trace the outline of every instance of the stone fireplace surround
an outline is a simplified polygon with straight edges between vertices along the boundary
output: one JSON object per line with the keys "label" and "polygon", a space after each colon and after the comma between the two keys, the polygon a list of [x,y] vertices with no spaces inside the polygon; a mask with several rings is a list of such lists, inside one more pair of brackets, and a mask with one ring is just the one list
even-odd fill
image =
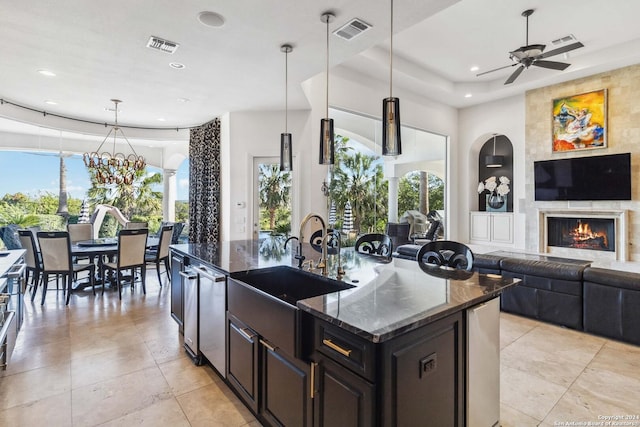
{"label": "stone fireplace surround", "polygon": [[[538,252],[589,260],[604,259],[615,261],[628,261],[628,256],[629,237],[628,232],[628,211],[620,209],[615,210],[597,209],[550,209],[540,208],[538,211],[538,225],[539,235]],[[596,250],[554,247],[548,246],[547,237],[548,239],[547,220],[549,217],[578,218],[613,219],[615,224],[615,249],[613,252]]]}

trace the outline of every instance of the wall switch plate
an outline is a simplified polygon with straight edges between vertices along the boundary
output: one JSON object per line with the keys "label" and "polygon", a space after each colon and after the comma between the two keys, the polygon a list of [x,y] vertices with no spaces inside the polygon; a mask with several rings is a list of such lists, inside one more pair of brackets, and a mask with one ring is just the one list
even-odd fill
{"label": "wall switch plate", "polygon": [[431,373],[437,369],[437,353],[433,353],[419,360],[419,377],[422,378],[427,375]]}

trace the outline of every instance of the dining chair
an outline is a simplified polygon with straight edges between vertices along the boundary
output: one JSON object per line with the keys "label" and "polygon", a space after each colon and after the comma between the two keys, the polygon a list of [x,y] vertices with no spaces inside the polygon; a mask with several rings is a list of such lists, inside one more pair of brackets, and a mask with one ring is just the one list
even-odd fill
{"label": "dining chair", "polygon": [[370,233],[360,236],[357,240],[355,246],[355,251],[359,253],[381,257],[387,258],[391,258],[393,250],[393,245],[391,239],[388,235],[380,233]]}
{"label": "dining chair", "polygon": [[[106,278],[105,271],[115,272],[118,291],[120,300],[122,297],[122,282],[125,278],[122,273],[127,270],[131,271],[131,288],[133,292],[137,269],[140,269],[142,287],[144,295],[146,292],[146,266],[145,255],[148,233],[148,229],[145,228],[141,229],[124,229],[119,231],[118,236],[118,247],[117,258],[115,262],[107,262],[102,264],[101,277]],[[104,294],[104,285],[102,291]]]}
{"label": "dining chair", "polygon": [[125,225],[124,229],[128,230],[133,229],[145,229],[149,226],[147,222],[141,222],[129,221],[125,223]]}
{"label": "dining chair", "polygon": [[147,249],[145,253],[145,263],[155,263],[160,286],[162,286],[160,270],[160,263],[163,262],[165,267],[165,271],[167,275],[169,282],[171,282],[169,262],[169,246],[172,242],[173,230],[173,225],[168,225],[161,227],[159,235],[159,242],[157,247],[152,249]]}
{"label": "dining chair", "polygon": [[459,242],[443,240],[439,240],[426,243],[421,247],[416,256],[417,261],[421,267],[437,266],[447,269],[457,269],[471,271],[473,266],[473,253],[469,247]]}
{"label": "dining chair", "polygon": [[42,265],[41,257],[33,231],[26,229],[20,229],[18,231],[20,243],[25,251],[24,259],[26,267],[25,283],[29,283],[30,274],[32,273],[31,282],[32,280],[31,286],[35,288],[41,277]]}
{"label": "dining chair", "polygon": [[[45,232],[37,232],[37,234],[42,260],[42,305],[44,304],[50,274],[63,277],[63,283],[66,283],[66,290],[63,285],[63,292],[66,292],[66,304],[69,304],[73,281],[78,272],[88,271],[91,287],[95,296],[95,264],[91,263],[81,264],[73,263],[71,253],[71,243],[69,232],[65,231]],[[37,287],[37,282],[32,294],[32,301],[34,300]]]}
{"label": "dining chair", "polygon": [[72,245],[77,243],[81,241],[87,241],[93,239],[93,225],[89,223],[79,223],[75,224],[68,224],[67,227]]}

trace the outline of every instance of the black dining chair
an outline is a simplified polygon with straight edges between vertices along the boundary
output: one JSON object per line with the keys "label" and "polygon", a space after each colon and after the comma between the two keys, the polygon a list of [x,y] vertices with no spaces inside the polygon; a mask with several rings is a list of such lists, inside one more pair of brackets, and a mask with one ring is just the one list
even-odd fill
{"label": "black dining chair", "polygon": [[381,257],[387,258],[391,258],[393,250],[393,245],[391,239],[388,235],[379,233],[371,233],[360,236],[357,240],[355,246],[355,251],[359,253]]}
{"label": "black dining chair", "polygon": [[474,257],[470,248],[459,242],[443,240],[439,240],[426,243],[420,249],[417,254],[416,259],[421,268],[426,267],[439,267],[452,270],[459,269],[459,270],[472,271]]}
{"label": "black dining chair", "polygon": [[163,262],[165,267],[165,272],[169,281],[171,282],[169,260],[169,246],[172,242],[173,230],[173,225],[167,225],[161,227],[159,235],[159,242],[157,247],[151,249],[147,249],[145,253],[145,262],[155,264],[159,283],[162,287],[160,268],[160,263]]}
{"label": "black dining chair", "polygon": [[31,275],[31,286],[37,286],[41,279],[42,263],[40,252],[36,242],[33,231],[26,229],[18,230],[19,238],[22,248],[26,250],[24,257],[26,268],[26,273],[25,282],[28,283]]}
{"label": "black dining chair", "polygon": [[[42,300],[41,304],[44,304],[47,290],[49,275],[63,276],[63,283],[66,283],[66,291],[63,285],[63,291],[66,292],[66,304],[69,304],[73,281],[79,272],[88,270],[91,287],[95,296],[95,265],[92,263],[81,264],[73,263],[71,252],[71,241],[68,231],[57,231],[55,232],[38,232],[37,234],[42,260]],[[32,301],[34,300],[37,287],[37,281],[32,294]]]}

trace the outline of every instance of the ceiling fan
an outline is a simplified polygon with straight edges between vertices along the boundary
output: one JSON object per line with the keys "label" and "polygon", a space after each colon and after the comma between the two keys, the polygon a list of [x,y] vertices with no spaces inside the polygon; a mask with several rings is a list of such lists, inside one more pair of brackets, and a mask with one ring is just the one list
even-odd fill
{"label": "ceiling fan", "polygon": [[509,57],[515,63],[477,74],[476,76],[481,76],[486,74],[513,66],[520,65],[509,77],[504,84],[509,84],[516,80],[519,75],[527,68],[532,65],[534,66],[562,71],[571,65],[567,63],[543,60],[546,58],[577,49],[584,46],[581,42],[577,42],[546,52],[544,50],[546,46],[542,44],[535,44],[529,45],[529,37],[528,33],[529,27],[528,22],[529,16],[533,14],[533,9],[524,10],[521,15],[526,18],[526,45],[519,48],[509,53]]}

